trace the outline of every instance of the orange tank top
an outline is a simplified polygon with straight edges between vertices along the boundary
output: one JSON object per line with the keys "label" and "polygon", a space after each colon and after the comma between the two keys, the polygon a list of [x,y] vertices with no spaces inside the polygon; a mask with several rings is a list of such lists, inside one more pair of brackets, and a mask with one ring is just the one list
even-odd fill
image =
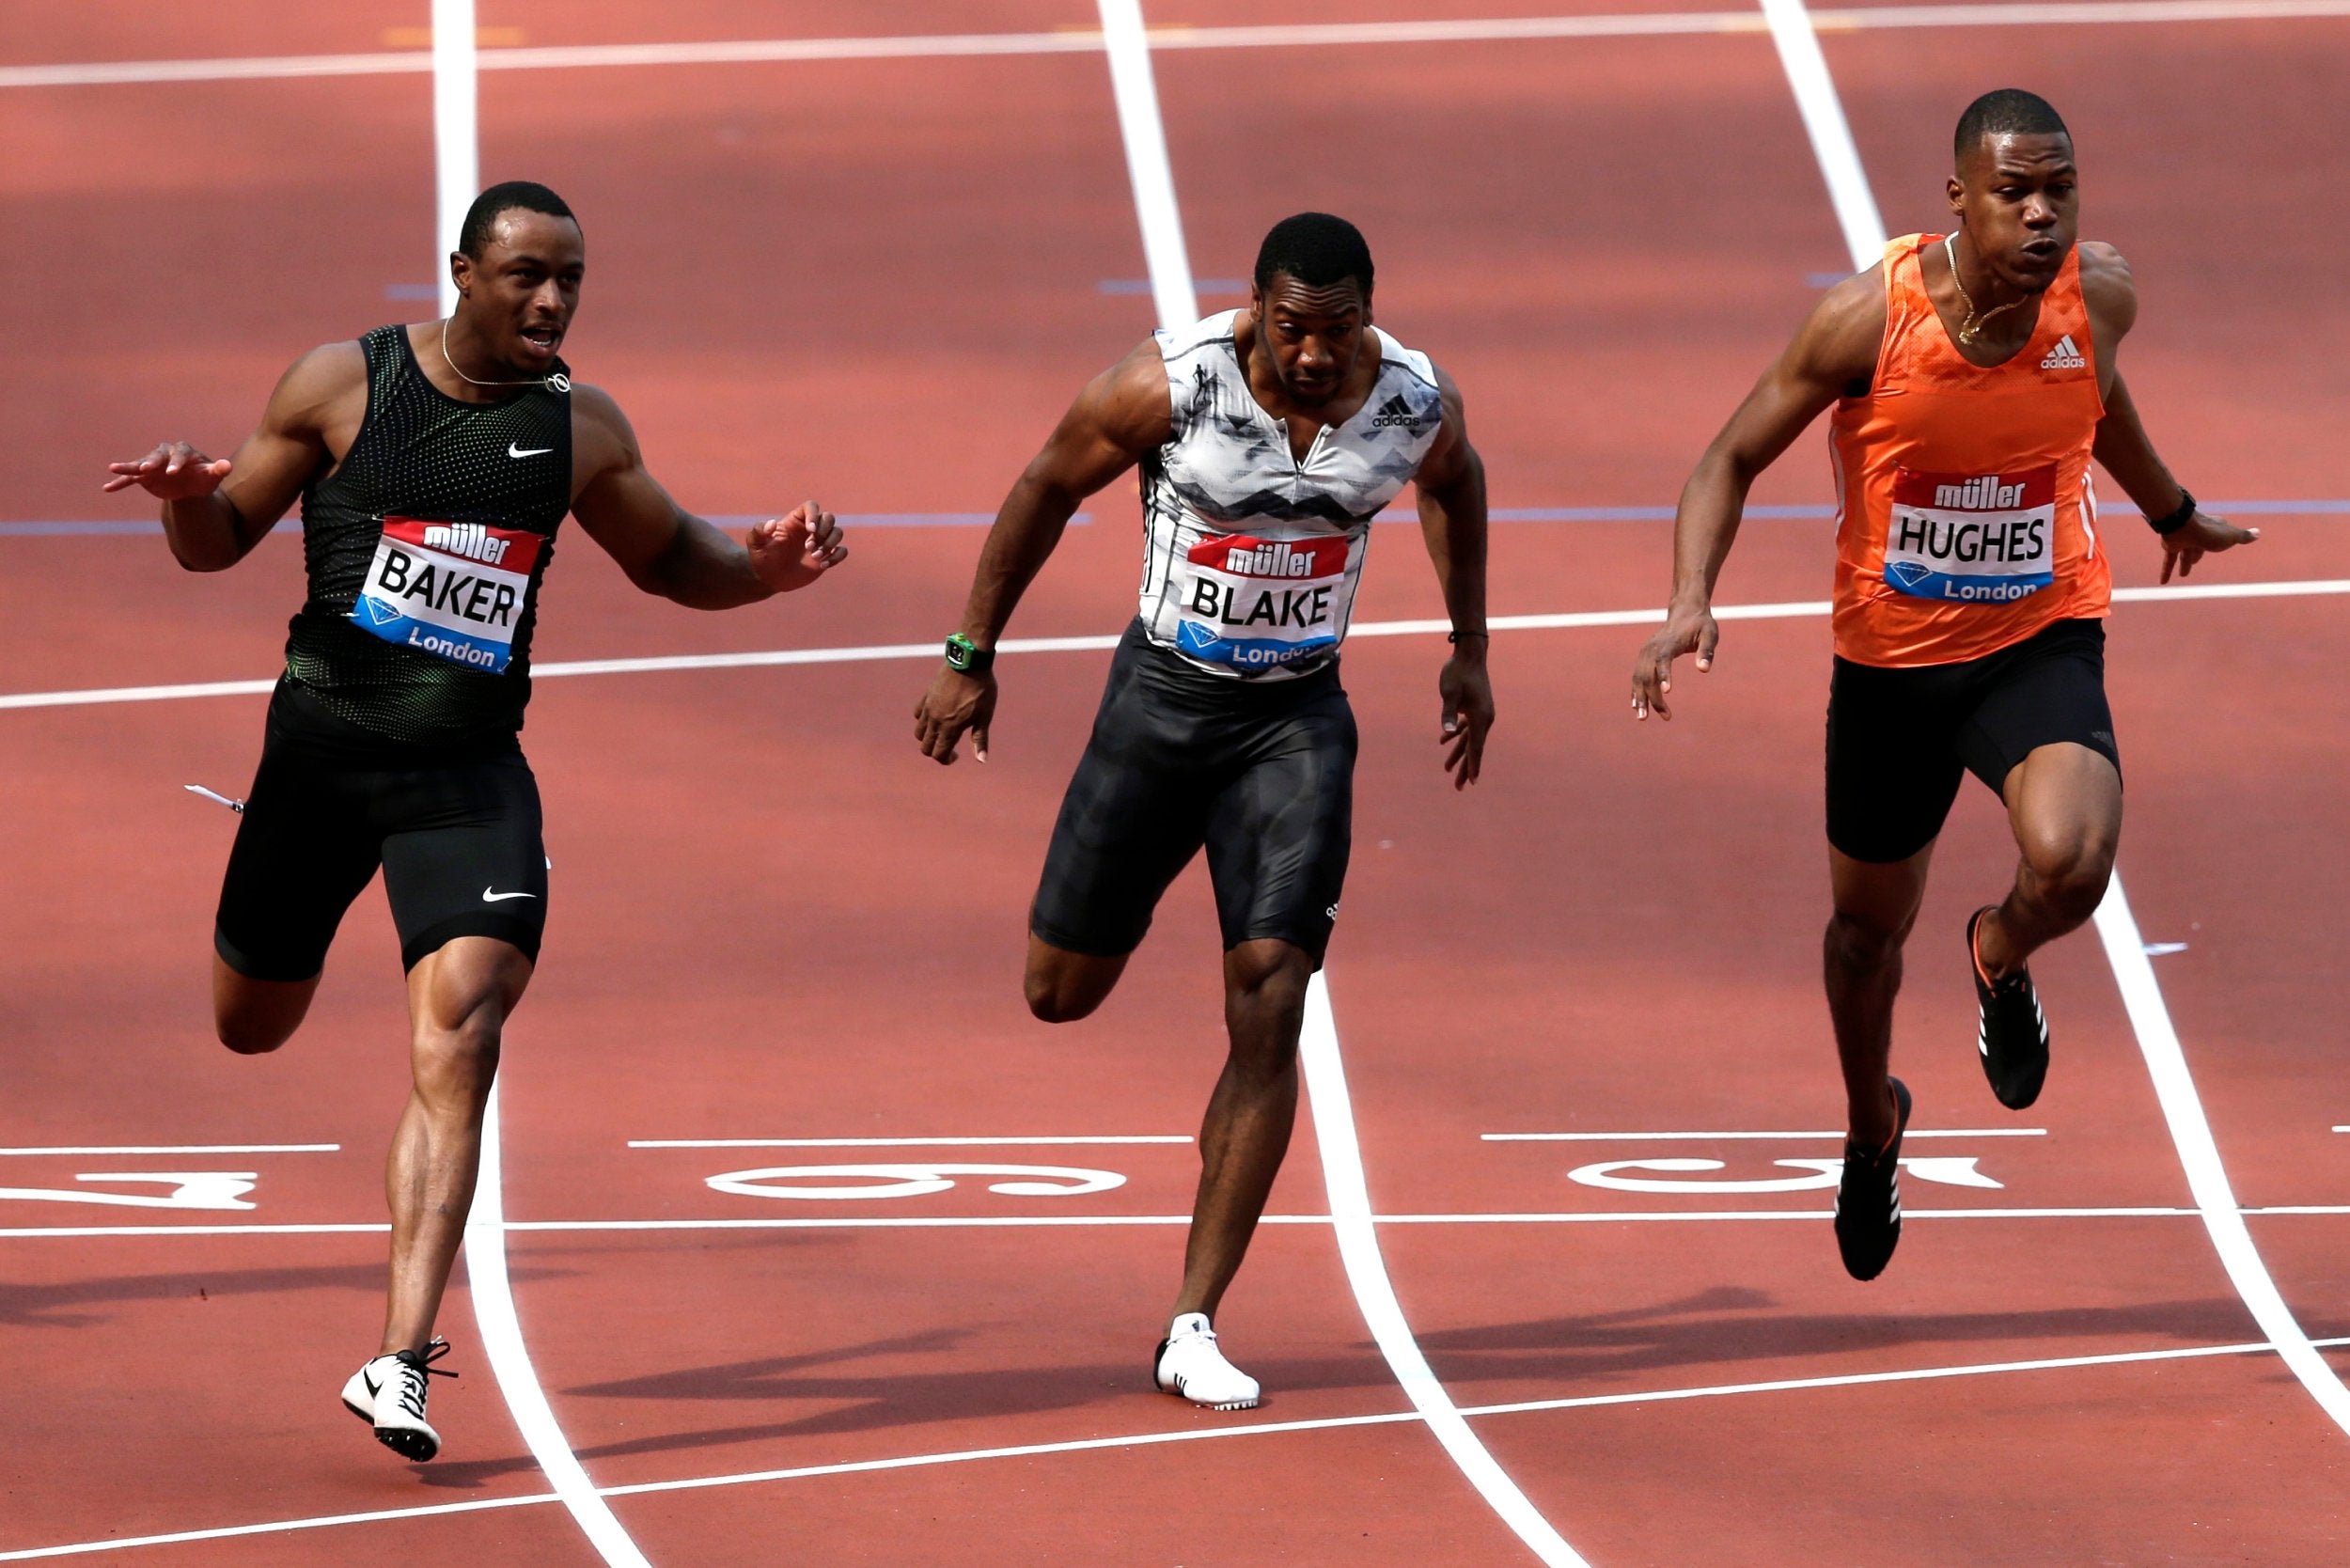
{"label": "orange tank top", "polygon": [[1888,323],[1869,392],[1837,404],[1830,428],[1839,501],[1833,629],[1836,652],[1852,662],[1883,666],[1931,666],[1978,658],[2022,640],[2059,619],[2104,617],[2110,598],[2110,571],[2097,533],[2090,465],[2094,431],[2103,413],[2076,248],[2042,299],[2036,329],[2023,350],[1995,368],[1970,365],[1952,343],[1925,290],[1919,258],[1939,235],[1912,235],[1892,241],[1885,251]]}

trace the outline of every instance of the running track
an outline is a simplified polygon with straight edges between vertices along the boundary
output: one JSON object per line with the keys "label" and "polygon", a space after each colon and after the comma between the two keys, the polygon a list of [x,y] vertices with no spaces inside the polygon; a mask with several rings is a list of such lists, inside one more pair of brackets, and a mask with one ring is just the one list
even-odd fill
{"label": "running track", "polygon": [[[2112,623],[2112,689],[2128,756],[2131,822],[2122,858],[2138,933],[2160,951],[2110,964],[2097,933],[2066,941],[2039,964],[2059,1040],[2050,1088],[2026,1119],[1990,1102],[1965,1047],[1964,912],[1996,894],[2011,850],[1989,801],[1966,795],[1944,842],[1901,1018],[1901,1061],[1920,1100],[1903,1250],[1867,1288],[1838,1271],[1818,1188],[1839,1098],[1815,980],[1826,483],[1814,435],[1761,487],[1725,602],[1794,607],[1736,623],[1669,728],[1622,713],[1635,625],[1561,624],[1505,634],[1494,651],[1502,711],[1487,779],[1456,798],[1434,767],[1427,634],[1365,636],[1347,672],[1365,730],[1357,854],[1327,991],[1375,1228],[1346,1214],[1344,1145],[1305,1128],[1221,1328],[1272,1397],[1236,1418],[1149,1393],[1143,1360],[1174,1279],[1194,1156],[1184,1141],[1218,1064],[1210,909],[1195,873],[1094,1022],[1035,1026],[1018,1005],[1022,914],[1104,654],[1083,648],[1008,658],[995,760],[951,771],[909,745],[926,657],[826,657],[548,679],[527,744],[547,792],[557,901],[546,962],[510,1034],[500,1139],[507,1276],[536,1383],[500,1382],[476,1288],[447,1309],[463,1379],[435,1390],[444,1460],[411,1468],[363,1437],[332,1393],[374,1331],[381,1281],[380,1149],[404,1090],[394,943],[373,895],[348,922],[306,1035],[275,1059],[210,1046],[202,1011],[207,920],[232,821],[179,785],[241,790],[259,738],[250,693],[0,709],[0,1560],[88,1550],[175,1563],[2321,1563],[2342,1560],[2346,1441],[2319,1398],[2349,1336],[2350,1119],[2339,1083],[2344,648],[2338,595],[2136,600]],[[552,663],[928,645],[953,616],[986,513],[1075,385],[1151,325],[1154,278],[1098,16],[1082,4],[697,4],[650,18],[542,3],[483,3],[478,168],[534,178],[582,212],[594,275],[569,353],[631,411],[658,473],[713,514],[778,510],[806,494],[875,520],[839,581],[767,609],[696,617],[633,592],[577,539],[552,580],[540,656]],[[1667,4],[1152,7],[1173,197],[1205,308],[1232,302],[1267,222],[1324,205],[1372,235],[1382,316],[1465,389],[1495,484],[1497,616],[1600,617],[1658,602],[1669,502],[1689,461],[1854,239],[1835,143],[1810,131],[1760,11],[1695,15]],[[94,494],[107,458],[179,434],[230,447],[291,354],[310,343],[424,314],[434,277],[435,142],[427,8],[224,4],[149,18],[52,1],[0,40],[8,689],[20,695],[262,680],[274,666],[299,553],[280,540],[226,576],[192,579],[149,536],[89,528],[149,514]],[[2327,301],[2350,6],[2162,3],[1821,9],[1823,55],[1869,194],[1895,231],[1935,221],[1949,120],[1975,91],[2015,80],[2066,110],[2088,167],[2089,230],[2130,256],[2148,301],[2128,371],[2159,443],[2200,494],[2267,503],[2255,551],[2210,566],[2212,584],[2311,585],[2343,576],[2342,313]],[[2293,1326],[2321,1343],[2295,1378],[2214,1249],[2235,1210],[2201,1218],[2145,1043],[2167,1017],[2242,1220]],[[1130,592],[1136,505],[1124,487],[1098,498],[1014,630],[1104,638]],[[1079,1173],[955,1175],[943,1191],[832,1200],[777,1195],[768,1168],[971,1164]],[[1437,613],[1408,526],[1389,528],[1365,584],[1364,622]],[[1372,1231],[1409,1337],[1374,1340],[1358,1291]],[[2154,555],[2116,517],[2117,572],[2150,584]]]}

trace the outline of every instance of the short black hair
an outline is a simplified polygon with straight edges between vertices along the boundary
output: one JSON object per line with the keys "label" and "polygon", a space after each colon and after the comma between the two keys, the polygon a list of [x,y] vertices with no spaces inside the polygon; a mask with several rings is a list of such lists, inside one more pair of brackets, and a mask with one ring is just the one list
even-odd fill
{"label": "short black hair", "polygon": [[1962,165],[1984,137],[2009,134],[2070,136],[2069,129],[2052,105],[2036,94],[2018,88],[2001,88],[1982,95],[1966,107],[1957,124],[1953,140],[1954,160]]}
{"label": "short black hair", "polygon": [[533,181],[513,180],[498,183],[483,191],[472,203],[462,225],[458,249],[475,261],[480,260],[499,215],[518,208],[579,223],[570,207],[550,188]]}
{"label": "short black hair", "polygon": [[1368,300],[1373,286],[1373,267],[1368,245],[1359,230],[1349,221],[1330,214],[1308,212],[1288,217],[1274,226],[1263,240],[1255,265],[1254,281],[1260,291],[1270,288],[1275,275],[1283,274],[1310,288],[1329,287],[1352,278]]}

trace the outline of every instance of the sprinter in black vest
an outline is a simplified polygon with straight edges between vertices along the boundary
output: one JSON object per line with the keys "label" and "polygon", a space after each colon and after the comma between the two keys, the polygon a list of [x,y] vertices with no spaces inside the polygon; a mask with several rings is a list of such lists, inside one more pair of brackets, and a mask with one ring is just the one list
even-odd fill
{"label": "sprinter in black vest", "polygon": [[834,518],[811,503],[752,528],[741,545],[677,506],[647,472],[630,425],[609,395],[573,383],[557,353],[578,300],[586,253],[579,225],[545,186],[515,181],[490,188],[472,205],[449,266],[461,301],[448,320],[386,328],[306,353],[281,379],[258,431],[227,461],[176,442],[113,468],[108,491],[137,485],[159,498],[172,553],[193,572],[233,567],[301,496],[309,594],[290,624],[286,668],[270,706],[265,745],[225,879],[214,939],[213,1000],[218,1037],[240,1054],[273,1052],[291,1036],[309,1007],[337,923],[380,866],[401,942],[412,1023],[413,1092],[390,1148],[391,1268],[382,1351],[349,1380],[341,1397],[386,1446],[413,1461],[433,1458],[441,1440],[424,1417],[435,1318],[475,1189],[481,1121],[503,1027],[529,983],[549,897],[537,787],[520,748],[536,595],[567,512],[646,590],[699,609],[743,605],[811,584],[847,555]]}

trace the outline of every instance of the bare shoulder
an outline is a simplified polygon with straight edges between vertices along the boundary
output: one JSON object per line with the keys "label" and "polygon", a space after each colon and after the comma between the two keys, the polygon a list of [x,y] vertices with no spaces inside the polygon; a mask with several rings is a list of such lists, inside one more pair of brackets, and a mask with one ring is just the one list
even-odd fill
{"label": "bare shoulder", "polygon": [[368,374],[365,352],[357,339],[321,345],[299,356],[283,374],[272,398],[273,414],[314,424],[337,403],[366,392]]}
{"label": "bare shoulder", "polygon": [[611,468],[628,466],[641,461],[634,430],[616,400],[602,387],[574,382],[569,394],[572,428],[574,474],[582,484]]}
{"label": "bare shoulder", "polygon": [[1865,378],[1873,372],[1886,331],[1888,313],[1884,268],[1881,262],[1831,287],[1817,304],[1798,334],[1791,351],[1801,363],[1839,381]]}
{"label": "bare shoulder", "polygon": [[2077,245],[2081,284],[2085,297],[2094,306],[2106,306],[2135,301],[2134,281],[2129,264],[2118,250],[2108,243],[2082,241]]}
{"label": "bare shoulder", "polygon": [[2077,246],[2082,297],[2091,319],[2092,334],[2101,352],[2112,347],[2135,326],[2138,305],[2129,264],[2112,245],[2095,242],[2081,242]]}
{"label": "bare shoulder", "polygon": [[1172,435],[1172,401],[1165,361],[1155,337],[1146,337],[1121,359],[1092,381],[1078,401],[1104,435],[1121,447],[1136,454],[1166,443]]}

